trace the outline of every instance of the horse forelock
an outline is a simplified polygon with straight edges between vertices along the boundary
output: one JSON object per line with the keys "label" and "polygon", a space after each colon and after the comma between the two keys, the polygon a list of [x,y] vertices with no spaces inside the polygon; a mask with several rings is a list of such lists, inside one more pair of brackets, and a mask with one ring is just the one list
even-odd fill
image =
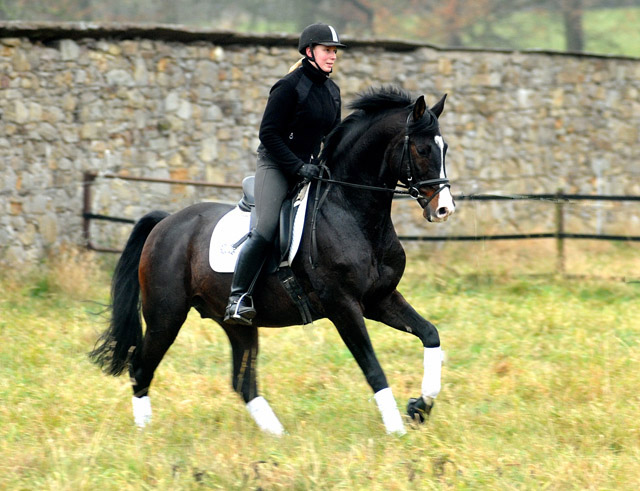
{"label": "horse forelock", "polygon": [[409,125],[408,131],[410,136],[418,134],[439,135],[439,122],[436,116],[428,108],[422,117],[416,121],[412,121]]}

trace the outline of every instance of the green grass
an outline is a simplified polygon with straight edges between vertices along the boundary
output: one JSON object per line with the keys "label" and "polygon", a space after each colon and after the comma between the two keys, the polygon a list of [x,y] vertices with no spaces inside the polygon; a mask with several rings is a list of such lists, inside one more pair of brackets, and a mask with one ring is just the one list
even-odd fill
{"label": "green grass", "polygon": [[[443,387],[430,420],[424,427],[411,427],[403,439],[386,435],[370,391],[352,358],[329,323],[262,332],[259,374],[262,391],[290,434],[280,440],[260,433],[229,386],[229,344],[220,328],[192,314],[159,369],[151,391],[155,421],[143,432],[132,424],[129,380],[105,376],[85,357],[105,323],[96,313],[108,299],[108,275],[94,269],[87,284],[65,282],[75,267],[52,265],[49,270],[23,278],[0,278],[0,489],[515,489],[636,489],[640,483],[640,429],[637,424],[640,363],[640,283],[607,279],[566,280],[552,275],[533,276],[553,264],[553,246],[508,244],[465,245],[409,251],[410,264],[400,289],[414,306],[438,326],[447,358],[443,371]],[[419,394],[422,371],[422,350],[416,338],[370,322],[371,338],[400,405]],[[596,264],[608,263],[610,271],[639,278],[638,246],[600,245],[568,248],[570,272],[585,274]],[[86,263],[76,258],[72,262],[85,272]]]}

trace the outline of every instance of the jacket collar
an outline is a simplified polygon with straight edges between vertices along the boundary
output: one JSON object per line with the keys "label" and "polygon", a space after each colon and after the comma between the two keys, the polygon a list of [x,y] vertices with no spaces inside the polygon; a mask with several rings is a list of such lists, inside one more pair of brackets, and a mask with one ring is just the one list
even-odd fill
{"label": "jacket collar", "polygon": [[328,78],[330,74],[327,73],[314,66],[306,57],[302,62],[303,69],[305,74],[315,83],[323,84]]}

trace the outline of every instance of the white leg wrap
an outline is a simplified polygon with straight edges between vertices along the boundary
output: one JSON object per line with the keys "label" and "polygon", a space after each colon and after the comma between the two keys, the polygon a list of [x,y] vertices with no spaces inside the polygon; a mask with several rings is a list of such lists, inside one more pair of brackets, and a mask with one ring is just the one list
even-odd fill
{"label": "white leg wrap", "polygon": [[406,431],[404,427],[403,421],[399,411],[394,397],[390,388],[388,387],[375,393],[374,398],[381,413],[384,425],[388,434],[404,435]]}
{"label": "white leg wrap", "polygon": [[136,425],[140,428],[144,428],[147,424],[151,422],[152,414],[150,400],[149,396],[144,396],[140,398],[134,396],[132,399],[134,420]]}
{"label": "white leg wrap", "polygon": [[258,396],[246,404],[247,409],[254,420],[260,428],[262,430],[273,435],[280,436],[285,433],[284,428],[273,411],[269,404],[264,397]]}
{"label": "white leg wrap", "polygon": [[422,384],[422,396],[425,398],[435,398],[439,393],[441,389],[441,373],[443,357],[443,352],[440,347],[435,348],[424,348],[424,372]]}

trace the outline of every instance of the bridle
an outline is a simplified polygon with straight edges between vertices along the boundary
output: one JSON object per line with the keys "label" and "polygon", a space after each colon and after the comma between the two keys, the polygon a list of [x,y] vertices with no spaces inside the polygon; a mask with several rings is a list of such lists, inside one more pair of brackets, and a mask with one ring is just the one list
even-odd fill
{"label": "bridle", "polygon": [[[413,184],[414,168],[414,163],[411,154],[410,148],[409,125],[409,121],[411,117],[411,112],[407,118],[405,129],[405,133],[401,161],[402,166],[406,160],[407,181],[408,185],[398,184],[398,186],[403,187],[408,190],[405,192],[399,192],[396,194],[407,194],[418,202],[423,209],[445,188],[450,188],[450,182],[446,175],[445,169],[445,177],[419,181]],[[430,197],[426,198],[421,195],[419,189],[425,186],[437,186],[436,190]],[[442,156],[442,165],[444,169],[444,153]]]}
{"label": "bridle", "polygon": [[[331,179],[330,171],[324,162],[320,162],[321,175],[326,174],[329,178],[319,177],[314,180],[331,184],[336,184],[366,190],[392,193],[396,195],[406,195],[416,200],[424,210],[432,200],[443,190],[450,187],[450,180],[446,177],[440,178],[422,180],[414,183],[415,167],[411,154],[410,147],[409,125],[412,115],[410,112],[406,121],[403,142],[403,147],[400,166],[406,168],[406,176],[407,184],[397,183],[396,186],[404,189],[389,188],[380,186],[374,186],[348,182]],[[438,187],[430,197],[425,197],[421,194],[419,189],[425,186]],[[323,201],[326,195],[327,189],[321,201]]]}

